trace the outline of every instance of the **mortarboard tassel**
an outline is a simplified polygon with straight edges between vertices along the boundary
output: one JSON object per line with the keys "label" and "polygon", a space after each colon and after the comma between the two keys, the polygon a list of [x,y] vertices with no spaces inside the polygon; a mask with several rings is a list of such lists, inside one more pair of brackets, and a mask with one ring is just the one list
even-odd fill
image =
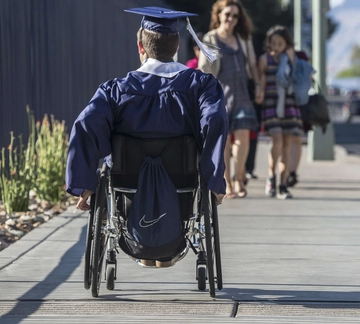
{"label": "mortarboard tassel", "polygon": [[188,17],[187,20],[187,25],[186,27],[199,47],[201,51],[205,56],[210,63],[211,65],[218,57],[218,48],[214,46],[215,49],[212,49],[207,46],[200,41],[197,36],[190,23],[190,21]]}

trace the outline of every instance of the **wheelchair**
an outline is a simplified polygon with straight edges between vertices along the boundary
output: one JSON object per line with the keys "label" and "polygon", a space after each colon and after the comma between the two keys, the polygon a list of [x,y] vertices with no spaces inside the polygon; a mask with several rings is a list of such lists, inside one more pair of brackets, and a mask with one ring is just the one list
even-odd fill
{"label": "wheelchair", "polygon": [[[121,250],[119,242],[123,234],[130,206],[137,188],[139,170],[144,159],[144,154],[151,157],[161,156],[165,168],[176,189],[179,199],[186,244],[185,249],[164,265],[172,266],[182,259],[191,251],[196,255],[196,277],[198,290],[205,291],[207,286],[211,297],[215,297],[215,284],[218,290],[223,289],[218,215],[215,196],[210,192],[200,174],[198,166],[198,148],[195,139],[189,135],[172,138],[158,139],[143,139],[121,134],[112,134],[112,164],[111,169],[105,161],[98,171],[98,182],[96,193],[91,196],[87,232],[85,256],[84,283],[85,289],[90,289],[93,297],[99,296],[101,282],[105,281],[107,290],[114,290],[117,277],[117,265],[116,256]],[[136,262],[143,267],[148,267],[148,263],[128,255]],[[164,154],[164,146],[169,147]]]}

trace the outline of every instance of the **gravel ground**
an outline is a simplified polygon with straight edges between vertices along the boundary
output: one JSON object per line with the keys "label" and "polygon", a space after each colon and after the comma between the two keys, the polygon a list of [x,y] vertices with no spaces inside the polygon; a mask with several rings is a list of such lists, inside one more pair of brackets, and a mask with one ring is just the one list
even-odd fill
{"label": "gravel ground", "polygon": [[28,211],[24,212],[15,212],[11,215],[7,215],[0,200],[0,252],[35,228],[46,222],[53,217],[63,212],[71,205],[75,204],[77,200],[77,197],[67,196],[61,204],[54,205],[46,201],[37,199],[35,193],[31,192],[30,197]]}

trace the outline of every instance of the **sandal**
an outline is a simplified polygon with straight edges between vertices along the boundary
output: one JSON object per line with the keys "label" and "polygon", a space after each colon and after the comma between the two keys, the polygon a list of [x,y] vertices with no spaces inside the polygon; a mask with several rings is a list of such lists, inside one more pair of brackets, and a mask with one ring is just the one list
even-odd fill
{"label": "sandal", "polygon": [[232,180],[233,188],[235,188],[236,196],[239,198],[243,198],[247,196],[247,191],[246,191],[244,182],[238,181],[240,180],[235,180],[234,176]]}
{"label": "sandal", "polygon": [[243,190],[241,190],[235,194],[237,195],[236,196],[239,198],[245,198],[247,196],[247,192],[244,188]]}

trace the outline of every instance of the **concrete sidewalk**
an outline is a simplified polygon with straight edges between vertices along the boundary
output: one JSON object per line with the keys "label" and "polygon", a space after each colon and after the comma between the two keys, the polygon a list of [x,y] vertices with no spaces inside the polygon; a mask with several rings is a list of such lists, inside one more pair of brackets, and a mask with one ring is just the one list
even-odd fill
{"label": "concrete sidewalk", "polygon": [[190,250],[187,257],[172,268],[164,269],[143,269],[122,253],[118,257],[118,276],[114,291],[109,291],[102,285],[99,298],[92,298],[91,293],[83,288],[83,259],[87,221],[87,213],[74,213],[70,210],[54,218],[28,234],[19,241],[0,253],[0,323],[170,323],[231,323],[360,323],[360,317],[360,207],[360,157],[347,155],[342,147],[336,145],[336,161],[316,162],[310,163],[306,162],[306,145],[299,173],[299,183],[292,191],[294,199],[285,201],[265,197],[264,193],[267,165],[266,159],[270,144],[260,141],[257,158],[257,168],[258,180],[252,180],[248,185],[248,196],[244,199],[226,200],[219,209],[224,287],[213,300],[207,292],[198,292],[195,277],[195,257]]}

